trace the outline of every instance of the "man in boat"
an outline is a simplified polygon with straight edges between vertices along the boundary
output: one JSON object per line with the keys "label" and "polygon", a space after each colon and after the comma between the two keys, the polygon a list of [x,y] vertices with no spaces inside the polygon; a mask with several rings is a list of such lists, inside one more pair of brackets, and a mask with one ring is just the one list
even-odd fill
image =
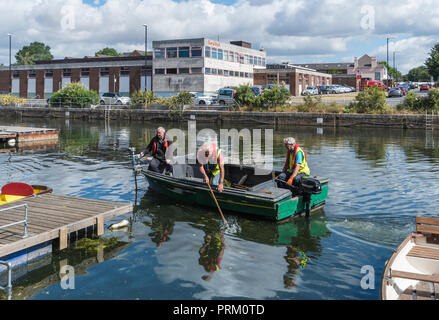
{"label": "man in boat", "polygon": [[215,143],[208,142],[203,144],[201,148],[198,150],[198,154],[197,156],[199,165],[199,169],[204,178],[204,181],[214,186],[217,186],[217,190],[221,192],[223,191],[224,183],[225,172],[224,167],[224,159],[221,153],[221,149],[219,149]]}
{"label": "man in boat", "polygon": [[156,136],[151,140],[145,151],[140,153],[140,157],[142,158],[146,155],[150,154],[153,157],[149,164],[148,170],[159,173],[163,174],[165,170],[171,173],[173,172],[173,168],[170,160],[166,158],[166,152],[173,141],[168,141],[166,135],[165,129],[163,127],[159,127],[156,132]]}
{"label": "man in boat", "polygon": [[303,177],[308,177],[310,174],[310,170],[307,163],[306,158],[306,153],[295,140],[292,136],[284,139],[284,143],[287,150],[287,155],[285,163],[282,172],[278,178],[282,182],[277,185],[280,187],[284,187],[292,189],[296,187],[300,186]]}

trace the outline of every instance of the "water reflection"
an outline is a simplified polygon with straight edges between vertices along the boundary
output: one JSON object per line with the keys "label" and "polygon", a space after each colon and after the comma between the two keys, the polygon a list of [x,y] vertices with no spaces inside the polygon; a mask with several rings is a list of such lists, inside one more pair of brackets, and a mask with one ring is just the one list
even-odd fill
{"label": "water reflection", "polygon": [[226,245],[225,246],[224,231],[219,232],[215,233],[214,232],[206,234],[204,237],[204,242],[202,246],[199,251],[200,257],[198,262],[204,269],[208,274],[201,277],[203,280],[207,281],[211,279],[211,275],[215,272],[221,269],[221,263]]}

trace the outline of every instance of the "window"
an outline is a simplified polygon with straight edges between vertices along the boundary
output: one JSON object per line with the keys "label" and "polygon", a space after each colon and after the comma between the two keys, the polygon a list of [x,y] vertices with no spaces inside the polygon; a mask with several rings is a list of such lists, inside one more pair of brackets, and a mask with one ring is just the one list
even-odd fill
{"label": "window", "polygon": [[20,74],[18,73],[14,73],[13,75],[13,79],[14,77],[15,79],[20,78]]}
{"label": "window", "polygon": [[166,70],[166,74],[177,74],[177,68],[169,68],[167,69]]}
{"label": "window", "polygon": [[85,72],[81,72],[81,77],[89,77],[89,72],[87,71],[83,71]]}
{"label": "window", "polygon": [[171,48],[167,48],[166,51],[166,57],[169,58],[177,58],[177,48],[175,47]]}
{"label": "window", "polygon": [[[100,68],[100,71],[109,71],[109,68],[107,67],[105,68]],[[64,69],[64,72],[71,72],[71,70],[69,69]]]}
{"label": "window", "polygon": [[179,68],[179,74],[189,74],[189,68]]}
{"label": "window", "polygon": [[260,57],[258,57],[258,64],[259,66],[262,65],[262,58]]}
{"label": "window", "polygon": [[235,71],[234,73],[236,77],[239,77],[239,72]]}
{"label": "window", "polygon": [[71,73],[69,72],[64,72],[63,75],[63,77],[71,77]]}
{"label": "window", "polygon": [[217,59],[217,49],[216,48],[212,48],[212,53],[211,57],[215,59]]}
{"label": "window", "polygon": [[130,75],[130,71],[129,71],[123,70],[125,71],[120,71],[120,75],[123,76],[129,76]]}
{"label": "window", "polygon": [[211,48],[208,46],[206,46],[205,49],[205,57],[209,57],[210,59],[211,55]]}
{"label": "window", "polygon": [[228,70],[224,70],[224,76],[228,76],[229,75],[229,71]]}
{"label": "window", "polygon": [[154,51],[154,58],[165,58],[165,48],[155,48]]}
{"label": "window", "polygon": [[83,72],[85,72],[89,71],[89,68],[81,68],[82,73]]}
{"label": "window", "polygon": [[376,81],[380,81],[380,72],[375,72],[375,79]]}
{"label": "window", "polygon": [[211,74],[211,69],[209,68],[205,68],[205,74]]}
{"label": "window", "polygon": [[[109,72],[105,71],[101,71],[100,74],[101,77],[108,76],[109,76]],[[67,73],[63,73],[65,74],[62,76],[67,77],[68,77],[71,75]]]}
{"label": "window", "polygon": [[248,63],[249,59],[248,55],[244,55],[244,63],[246,64],[250,63],[249,62]]}
{"label": "window", "polygon": [[53,70],[46,70],[45,73],[45,77],[48,78],[52,78],[53,76]]}
{"label": "window", "polygon": [[165,74],[165,69],[163,68],[157,68],[159,69],[155,69],[155,74]]}
{"label": "window", "polygon": [[265,63],[265,58],[262,58],[262,66],[263,66],[267,65]]}
{"label": "window", "polygon": [[253,56],[249,56],[249,64],[253,65]]}
{"label": "window", "polygon": [[218,49],[218,58],[219,60],[223,60],[223,50],[222,49]]}
{"label": "window", "polygon": [[234,62],[234,52],[231,52],[230,50],[229,55],[229,60],[230,62]]}
{"label": "window", "polygon": [[192,74],[197,73],[202,73],[202,68],[191,68],[191,73],[194,73]]}
{"label": "window", "polygon": [[222,69],[218,69],[218,75],[223,75],[223,70]]}
{"label": "window", "polygon": [[213,68],[212,69],[212,74],[217,74],[217,69]]}
{"label": "window", "polygon": [[228,51],[226,50],[224,50],[224,60],[227,61],[229,60],[228,53]]}
{"label": "window", "polygon": [[[152,70],[143,70],[142,69],[141,76],[148,76],[152,75]],[[163,73],[164,75],[164,72]]]}
{"label": "window", "polygon": [[235,61],[237,62],[241,61],[240,60],[239,61],[240,57],[239,53],[235,53]]}
{"label": "window", "polygon": [[244,62],[244,56],[241,56],[240,54],[239,59],[239,61],[242,65]]}
{"label": "window", "polygon": [[179,51],[178,54],[179,58],[185,58],[190,57],[190,48],[188,47],[179,47]]}
{"label": "window", "polygon": [[245,77],[248,78],[249,78],[249,73],[245,73]]}
{"label": "window", "polygon": [[202,47],[196,46],[198,47],[192,47],[191,50],[191,56],[194,57],[201,57],[202,55]]}
{"label": "window", "polygon": [[[71,69],[63,69],[63,72],[71,72]],[[105,68],[105,70],[110,70],[107,68]],[[103,69],[102,67],[101,70]]]}
{"label": "window", "polygon": [[244,73],[242,72],[240,72],[239,75],[240,77],[244,77]]}

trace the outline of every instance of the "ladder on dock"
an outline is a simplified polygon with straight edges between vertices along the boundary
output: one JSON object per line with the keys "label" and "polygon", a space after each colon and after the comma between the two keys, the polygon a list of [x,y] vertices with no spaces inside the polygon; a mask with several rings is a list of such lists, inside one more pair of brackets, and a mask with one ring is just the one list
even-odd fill
{"label": "ladder on dock", "polygon": [[425,128],[433,130],[434,126],[434,113],[432,110],[430,115],[426,110],[425,117]]}

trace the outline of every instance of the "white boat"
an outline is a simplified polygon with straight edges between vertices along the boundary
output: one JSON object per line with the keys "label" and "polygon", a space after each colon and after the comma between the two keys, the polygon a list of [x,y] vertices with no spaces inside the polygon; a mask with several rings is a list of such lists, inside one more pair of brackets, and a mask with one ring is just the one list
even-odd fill
{"label": "white boat", "polygon": [[416,232],[411,233],[402,243],[386,263],[382,279],[380,295],[382,300],[439,300],[439,218],[416,217]]}

